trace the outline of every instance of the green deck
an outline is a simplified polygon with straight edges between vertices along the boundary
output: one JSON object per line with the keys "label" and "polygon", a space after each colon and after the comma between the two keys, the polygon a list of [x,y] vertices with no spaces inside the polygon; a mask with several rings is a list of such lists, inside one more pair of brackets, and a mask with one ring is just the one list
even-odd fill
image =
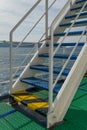
{"label": "green deck", "polygon": [[[65,122],[54,129],[55,130],[87,130],[87,78],[83,78],[82,83],[81,81],[81,85],[76,94],[73,100],[67,113],[65,117]],[[36,123],[32,120],[28,118],[22,114],[16,111],[16,112],[13,113],[0,119],[0,130],[47,130]],[[3,102],[0,102],[0,115],[1,115],[10,111],[15,110],[12,107]],[[41,94],[43,97],[46,96],[45,94],[43,95]],[[37,94],[38,96],[38,93]]]}

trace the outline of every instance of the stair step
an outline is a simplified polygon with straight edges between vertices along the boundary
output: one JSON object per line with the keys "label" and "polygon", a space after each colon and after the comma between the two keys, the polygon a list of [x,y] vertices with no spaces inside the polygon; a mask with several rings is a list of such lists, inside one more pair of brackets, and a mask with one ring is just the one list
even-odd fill
{"label": "stair step", "polygon": [[[15,101],[12,96],[11,99],[12,100],[14,104],[11,105],[18,111],[30,118],[36,122],[40,124],[44,127],[47,127],[47,119],[46,118],[47,114],[46,116],[47,113],[45,115],[43,110],[42,113],[40,108],[40,110],[38,109],[34,110],[30,109],[26,103],[21,103],[15,102]],[[46,109],[48,110],[48,108]],[[46,112],[48,111],[46,111],[44,111]],[[34,107],[35,107],[35,106],[34,105]],[[44,107],[44,109],[45,109],[45,108]]]}
{"label": "stair step", "polygon": [[[69,47],[70,46],[71,47],[76,45],[76,43],[63,43],[62,42],[61,47]],[[80,46],[82,46],[86,43],[82,42],[81,42],[77,45]],[[54,45],[56,48],[59,44],[60,43],[54,43]],[[46,43],[47,48],[49,45],[49,43]]]}
{"label": "stair step", "polygon": [[[75,18],[78,14],[72,14],[74,15],[66,16],[65,19],[67,19]],[[82,12],[80,15],[80,17],[83,16],[87,17],[87,12]]]}
{"label": "stair step", "polygon": [[[66,59],[70,56],[69,55],[65,54],[57,54],[53,57],[56,58],[62,59]],[[47,53],[43,53],[45,54],[39,54],[39,57],[49,57],[49,54]],[[72,60],[76,60],[77,59],[77,55],[72,55],[70,59]]]}
{"label": "stair step", "polygon": [[[34,66],[30,66],[30,69],[38,70],[42,71],[49,72],[49,67],[45,65],[32,65]],[[54,67],[53,72],[54,70],[54,74],[59,74],[61,70],[62,69],[58,67]],[[63,72],[62,75],[63,75],[67,76],[70,70],[66,68]]]}
{"label": "stair step", "polygon": [[[75,7],[70,9],[70,11],[76,11],[81,9],[83,7],[81,6],[77,7]],[[84,9],[86,9],[87,7],[87,5],[86,5]]]}
{"label": "stair step", "polygon": [[86,2],[87,0],[79,0],[74,3],[78,4],[84,2]]}
{"label": "stair step", "polygon": [[[82,31],[72,31],[74,32],[69,32],[67,36],[78,36],[82,34],[84,32]],[[64,33],[57,33],[53,35],[56,36],[60,36],[58,37],[62,36],[65,36],[66,32],[62,32]],[[85,36],[86,32],[86,30],[84,33]]]}
{"label": "stair step", "polygon": [[[85,21],[79,21],[75,22],[73,26],[86,26],[87,24],[87,20],[83,20]],[[72,25],[72,22],[68,23],[61,24],[58,26],[62,27],[66,27]]]}
{"label": "stair step", "polygon": [[[38,78],[32,77],[29,77],[21,79],[21,82],[23,82],[33,86],[47,90],[49,89],[49,85],[48,81],[43,80]],[[58,83],[58,85],[57,83],[53,91],[54,93],[58,93],[61,87],[62,87],[62,83]]]}

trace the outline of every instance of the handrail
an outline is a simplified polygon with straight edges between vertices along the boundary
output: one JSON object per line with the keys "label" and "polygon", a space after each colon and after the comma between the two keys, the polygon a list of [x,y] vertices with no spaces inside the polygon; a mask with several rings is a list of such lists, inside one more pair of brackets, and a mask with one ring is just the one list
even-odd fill
{"label": "handrail", "polygon": [[[46,14],[46,12],[44,12],[44,14],[39,18],[31,29],[25,36],[18,45],[17,47],[19,47],[24,41],[31,33],[42,19]],[[44,36],[45,36],[46,33],[46,38],[48,37],[48,33],[47,35],[46,32],[45,32],[37,43],[39,43],[39,42],[43,37]],[[54,0],[50,6],[49,6],[48,10],[53,6],[56,1],[57,0]],[[48,26],[47,23],[46,25]],[[46,29],[47,31],[47,26]],[[47,6],[48,6],[48,5],[47,4]],[[48,27],[48,29],[49,29],[49,28]]]}
{"label": "handrail", "polygon": [[49,49],[49,111],[52,111],[53,105],[52,106],[53,100],[53,86],[52,88],[53,80],[53,44],[54,40],[53,42],[54,38],[53,39],[54,35],[53,37],[54,33],[54,30],[55,26],[59,20],[62,15],[65,14],[66,8],[67,10],[69,5],[70,7],[70,2],[71,4],[72,0],[68,0],[68,1],[64,6],[60,12],[58,14],[54,20],[51,25],[50,31],[51,41]]}
{"label": "handrail", "polygon": [[[12,74],[13,75],[12,69],[13,67],[13,65],[12,61],[13,55],[12,45],[13,41],[13,34],[14,32],[20,25],[27,17],[27,15],[28,17],[31,13],[37,6],[41,1],[42,0],[38,0],[33,6],[22,18],[14,27],[10,32],[10,38],[9,36],[10,40],[10,90],[11,92],[11,88],[13,83],[12,84],[13,78]],[[46,8],[46,26],[45,24],[46,28],[46,37],[48,34],[48,0],[45,0]]]}
{"label": "handrail", "polygon": [[62,43],[65,39],[71,29],[78,18],[79,18],[80,14],[83,10],[87,3],[85,3],[84,6],[83,6],[78,14],[75,19],[70,26],[67,32],[60,43],[59,44],[59,45],[54,52],[53,56],[54,55],[55,55]]}
{"label": "handrail", "polygon": [[84,5],[81,9],[79,13],[75,19],[72,23],[69,29],[63,39],[62,42],[60,42],[59,46],[57,48],[54,52],[53,54],[53,42],[54,38],[53,40],[54,30],[55,26],[59,19],[59,16],[60,18],[63,13],[68,7],[69,5],[70,7],[70,2],[71,4],[72,0],[69,0],[65,5],[63,9],[62,8],[62,12],[61,10],[60,12],[55,19],[52,24],[51,27],[50,34],[51,32],[51,43],[49,52],[50,54],[49,53],[50,57],[50,58],[49,62],[50,60],[49,67],[49,89],[50,87],[49,92],[49,110],[51,111],[53,107],[53,103],[52,105],[53,99],[53,89],[59,79],[61,75],[64,70],[64,68],[63,68],[58,76],[55,81],[53,85],[53,58],[55,54],[58,50],[62,43],[65,39],[71,29],[78,18],[80,14],[84,8],[86,4],[86,2]]}
{"label": "handrail", "polygon": [[41,1],[42,0],[38,0],[34,5],[22,18],[14,27],[10,32],[10,88],[12,85],[13,77],[12,76],[12,72],[13,74],[12,69],[13,68],[12,65],[13,67],[12,62],[13,53],[12,46],[13,39],[12,36],[13,38],[13,33],[20,25],[27,17],[27,15],[28,17],[30,13],[31,15],[31,13],[35,8]]}
{"label": "handrail", "polygon": [[86,44],[87,42],[87,25],[86,27]]}
{"label": "handrail", "polygon": [[[53,1],[49,7],[48,9],[48,1],[46,0],[46,11],[45,12],[39,19],[32,28],[22,40],[20,43],[19,41],[19,43],[15,49],[17,49],[23,42],[27,37],[28,35],[29,37],[29,35],[37,25],[46,14],[46,26],[45,24],[46,27],[46,31],[41,37],[38,41],[37,44],[40,43],[40,42],[44,36],[46,36],[45,41],[49,39],[47,39],[48,35],[48,31],[47,30],[49,30],[50,26],[48,29],[48,15],[47,11],[48,13],[47,9],[48,10],[53,6],[56,1],[56,0]],[[30,55],[32,54],[27,54],[25,58],[19,67],[17,69],[15,73],[12,77],[14,77],[16,74],[18,70],[19,72],[19,70],[21,66],[22,64],[23,66],[24,61],[25,62],[29,55]],[[15,55],[17,55],[16,53]],[[22,17],[22,19],[23,19],[23,18]],[[19,21],[19,23],[20,23],[20,22]],[[17,27],[17,26],[16,25],[16,27]],[[14,26],[14,28],[15,28],[15,27]],[[13,28],[13,30],[14,30],[14,29]],[[34,49],[33,48],[33,50],[34,50]],[[38,49],[37,48],[37,50],[38,50]],[[24,53],[24,55],[25,55],[25,54]],[[10,70],[10,72],[11,72],[11,71]]]}
{"label": "handrail", "polygon": [[70,59],[78,45],[85,32],[86,29],[84,29],[84,30],[81,35],[81,36],[76,44],[70,54],[63,67],[60,73],[56,79],[55,83],[53,85],[53,89],[59,79],[61,75],[66,67]]}
{"label": "handrail", "polygon": [[[53,57],[55,54],[56,53],[63,42],[71,29],[76,21],[80,15],[80,14],[83,10],[87,3],[87,2],[86,2],[83,7],[82,7],[80,11],[71,25],[69,29],[63,39],[59,44],[58,48],[56,48],[56,50],[54,52]],[[64,69],[62,69],[60,73],[56,79],[56,81],[54,82],[53,89],[59,79],[60,77],[65,68],[64,66]],[[71,58],[70,55],[69,57]],[[84,33],[85,33],[85,32],[84,31]],[[71,54],[71,56],[72,56],[72,55]],[[69,60],[70,60],[70,59],[69,58]]]}

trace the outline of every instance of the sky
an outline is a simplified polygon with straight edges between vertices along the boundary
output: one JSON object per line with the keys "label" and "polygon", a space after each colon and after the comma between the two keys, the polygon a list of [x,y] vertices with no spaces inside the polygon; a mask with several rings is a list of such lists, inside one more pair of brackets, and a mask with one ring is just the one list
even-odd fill
{"label": "sky", "polygon": [[[11,30],[14,26],[33,5],[36,1],[37,0],[0,0],[0,41],[3,40],[9,40],[9,34]],[[43,13],[45,9],[45,0],[42,0],[42,1],[38,6],[28,17],[20,26],[17,30],[18,31],[15,31],[13,38],[14,41],[21,41],[24,37],[29,31],[33,26],[35,23],[40,17]],[[45,21],[46,20],[42,19],[38,26],[35,29],[28,37],[25,41],[35,41],[39,39],[44,32],[45,30]],[[49,11],[49,26],[50,24],[67,0],[56,0],[56,1],[53,7]],[[54,0],[49,0],[50,5]]]}

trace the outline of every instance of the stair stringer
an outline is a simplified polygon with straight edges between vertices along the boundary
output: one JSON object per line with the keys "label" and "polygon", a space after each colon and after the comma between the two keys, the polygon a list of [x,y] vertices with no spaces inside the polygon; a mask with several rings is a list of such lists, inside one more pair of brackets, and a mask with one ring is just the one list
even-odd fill
{"label": "stair stringer", "polygon": [[87,69],[87,44],[82,48],[82,49],[78,57],[71,70],[64,83],[61,89],[57,95],[55,100],[53,104],[53,110],[52,112],[48,112],[47,119],[48,119],[47,124],[48,129],[50,127],[56,123],[63,121],[63,119],[67,111],[74,96],[83,77]]}
{"label": "stair stringer", "polygon": [[32,71],[30,68],[31,65],[35,65],[44,63],[44,59],[45,61],[44,57],[43,59],[39,57],[38,58],[38,54],[44,53],[48,53],[48,49],[45,44],[45,42],[35,54],[31,60],[25,68],[16,81],[13,85],[11,89],[10,88],[11,93],[17,91],[24,90],[30,87],[29,86],[29,85],[26,84],[20,81],[21,78],[31,77],[36,76],[34,75],[38,72],[36,71]]}

